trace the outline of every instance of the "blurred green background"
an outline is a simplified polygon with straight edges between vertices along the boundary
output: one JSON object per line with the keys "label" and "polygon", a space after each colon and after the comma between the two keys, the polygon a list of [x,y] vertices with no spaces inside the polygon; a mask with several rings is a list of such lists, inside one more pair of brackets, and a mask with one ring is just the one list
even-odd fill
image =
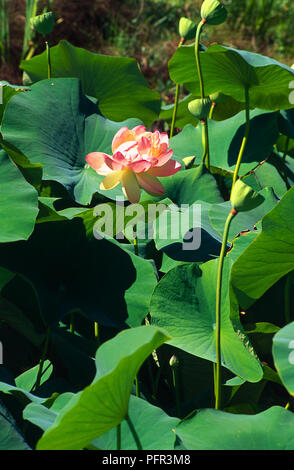
{"label": "blurred green background", "polygon": [[[24,33],[31,9],[37,6],[37,14],[47,8],[54,12],[57,23],[50,38],[51,45],[57,44],[60,39],[66,39],[76,46],[82,47],[92,51],[107,54],[134,57],[138,60],[142,71],[151,86],[160,92],[165,100],[169,101],[173,95],[174,88],[168,77],[167,63],[174,52],[179,41],[178,30],[178,21],[182,15],[198,22],[202,0],[46,0],[0,0],[0,79],[9,81],[16,84],[21,82],[21,73],[18,68],[24,47]],[[228,9],[228,19],[226,23],[214,28],[206,28],[203,35],[204,44],[215,42],[268,55],[289,65],[294,62],[294,43],[293,38],[294,0],[228,0],[223,2]],[[37,35],[34,44],[34,54],[44,51],[44,39]]]}

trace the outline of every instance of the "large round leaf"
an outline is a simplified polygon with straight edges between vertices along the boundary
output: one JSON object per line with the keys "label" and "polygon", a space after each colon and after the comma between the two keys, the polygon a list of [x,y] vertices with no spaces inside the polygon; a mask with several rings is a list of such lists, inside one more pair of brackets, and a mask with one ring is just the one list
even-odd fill
{"label": "large round leaf", "polygon": [[6,106],[9,100],[16,94],[22,91],[24,91],[28,89],[28,87],[24,87],[20,85],[12,85],[9,83],[5,81],[0,81],[0,124],[1,126],[2,119],[4,112]]}
{"label": "large round leaf", "polygon": [[208,213],[211,205],[202,201],[196,201],[189,207],[184,209],[178,210],[173,206],[162,213],[154,223],[154,238],[157,249],[161,250],[173,260],[189,262],[198,261],[204,262],[218,255],[221,247],[222,237],[212,226],[209,220]]}
{"label": "large round leaf", "polygon": [[[245,212],[240,212],[232,221],[228,235],[228,240],[232,241],[237,235],[243,231],[254,230],[255,224],[269,211],[276,205],[277,201],[276,197],[275,197],[271,188],[266,188],[258,193],[265,198],[262,204],[252,210]],[[224,230],[225,222],[232,208],[231,201],[227,201],[220,204],[212,204],[208,214],[211,225],[218,233],[222,235]]]}
{"label": "large round leaf", "polygon": [[[128,413],[135,428],[141,443],[144,450],[174,450],[175,436],[173,430],[180,420],[177,418],[168,416],[162,409],[152,405],[146,401],[131,395],[130,400]],[[95,446],[99,449],[108,450],[117,450],[116,429],[113,429],[91,443]],[[136,444],[126,421],[123,421],[121,425],[121,450],[137,450]]]}
{"label": "large round leaf", "polygon": [[279,202],[262,220],[262,230],[260,234],[242,254],[235,263],[232,269],[232,284],[235,292],[241,305],[245,310],[249,307],[269,289],[276,282],[281,278],[294,269],[294,243],[293,238],[294,216],[293,208],[294,200],[294,188],[291,188],[283,197]]}
{"label": "large round leaf", "polygon": [[44,431],[53,425],[59,413],[70,401],[76,395],[70,392],[66,392],[57,396],[54,401],[52,405],[48,409],[48,401],[46,406],[38,402],[33,401],[27,405],[23,411],[23,418],[28,421],[34,424],[40,428]]}
{"label": "large round leaf", "polygon": [[273,339],[273,355],[275,363],[276,368],[285,386],[291,395],[294,395],[294,330],[294,322],[290,323],[276,333]]}
{"label": "large round leaf", "polygon": [[17,428],[16,424],[13,418],[6,408],[0,403],[0,450],[31,450],[29,446],[28,446],[20,432]]}
{"label": "large round leaf", "polygon": [[199,200],[211,203],[220,203],[224,201],[221,195],[215,179],[207,170],[205,166],[201,164],[199,167],[183,171],[180,171],[173,175],[167,178],[161,178],[160,180],[165,190],[164,198],[168,198],[180,207],[182,205],[192,205],[195,201]]}
{"label": "large round leaf", "polygon": [[[208,122],[210,149],[210,165],[216,167],[226,170],[233,171],[236,164],[245,129],[245,113],[243,111],[227,120],[219,122],[209,120]],[[265,113],[259,110],[256,110],[251,113],[250,128],[250,132],[243,156],[242,162],[239,173],[243,175],[256,167],[260,162],[268,157],[278,137],[277,113]],[[174,158],[180,161],[184,158],[190,156],[196,156],[195,163],[200,163],[201,157],[203,152],[202,135],[202,130],[200,124],[195,128],[188,124],[179,134],[172,138],[170,143],[174,153]]]}
{"label": "large round leaf", "polygon": [[29,238],[34,228],[35,221],[38,213],[38,194],[34,187],[27,182],[20,171],[12,162],[4,151],[0,151],[0,218],[1,222],[0,229],[0,242],[13,242],[19,240],[25,240]]}
{"label": "large round leaf", "polygon": [[75,218],[71,221],[67,220],[39,223],[30,239],[26,243],[8,244],[0,244],[0,256],[2,265],[26,276],[36,286],[44,316],[48,324],[53,324],[64,316],[68,311],[76,308],[80,309],[91,319],[114,327],[135,326],[139,325],[148,313],[149,300],[156,282],[153,266],[150,262],[124,250],[117,241],[109,239],[98,240],[94,238],[88,240],[85,227],[81,218]]}
{"label": "large round leaf", "polygon": [[293,187],[294,181],[294,160],[290,158],[283,160],[281,154],[277,154],[276,152],[272,152],[269,158],[253,170],[250,174],[245,176],[244,182],[253,188],[254,190],[258,191],[269,186],[272,188],[276,196],[280,198],[284,195],[289,188],[289,185]]}
{"label": "large round leaf", "polygon": [[[84,94],[97,98],[100,110],[106,118],[116,121],[121,121],[130,117],[139,118],[148,126],[157,119],[160,109],[160,101],[159,94],[149,88],[147,83],[139,68],[135,59],[120,57],[115,57],[92,53],[84,49],[73,46],[66,41],[62,41],[56,46],[51,48],[52,77],[75,77],[81,80]],[[40,80],[47,78],[47,59],[46,52],[29,60],[21,61],[21,67],[33,83]]]}
{"label": "large round leaf", "polygon": [[60,413],[53,426],[47,429],[37,445],[37,450],[68,450],[81,449],[91,443],[93,439],[97,438],[119,424],[127,416],[130,395],[133,382],[140,367],[146,358],[157,348],[169,338],[166,332],[153,326],[143,326],[124,331],[105,343],[97,350],[96,361],[97,373],[94,381],[67,404],[67,409]]}
{"label": "large round leaf", "polygon": [[[173,338],[168,343],[196,356],[216,362],[215,328],[216,281],[218,260],[212,260],[198,267],[190,264],[179,266],[169,271],[162,279],[157,286],[151,300],[150,312],[153,324],[167,329]],[[238,334],[233,328],[230,318],[229,277],[230,269],[230,263],[226,260],[223,278],[221,330],[222,364],[237,375],[249,381],[256,382],[262,378],[262,370],[258,360],[254,357],[245,344],[246,339],[240,324]],[[237,321],[235,317],[235,327],[237,330]]]}
{"label": "large round leaf", "polygon": [[[111,143],[116,132],[123,126],[133,127],[141,123],[135,118],[119,123],[106,119],[99,114],[97,106],[82,93],[80,80],[73,78],[45,80],[32,86],[31,91],[14,96],[8,103],[2,125],[2,133],[5,139],[16,147],[34,163],[42,163],[44,168],[43,175],[43,180],[54,180],[64,185],[76,200],[82,204],[88,204],[96,191],[100,192],[99,186],[104,177],[99,175],[86,163],[85,158],[89,152],[98,151],[111,153]],[[113,198],[117,195],[122,196],[121,186],[103,193],[108,197]],[[62,113],[60,109],[62,105]]]}
{"label": "large round leaf", "polygon": [[270,450],[294,450],[294,417],[293,413],[277,406],[275,406],[255,415],[235,414],[228,413],[211,409],[205,409],[201,410],[191,419],[185,420],[178,425],[176,429],[176,433],[181,439],[185,448],[189,450]]}
{"label": "large round leaf", "polygon": [[[196,125],[200,121],[189,112],[188,107],[188,103],[200,97],[198,95],[189,94],[179,101],[177,111],[175,123],[175,127],[182,128],[188,124]],[[213,120],[220,121],[227,119],[233,116],[241,111],[244,107],[244,103],[238,102],[231,97],[227,96],[224,102],[217,104],[214,109],[213,114]],[[174,109],[174,103],[169,105],[164,105],[162,106],[159,118],[166,120],[170,125],[172,120]]]}
{"label": "large round leaf", "polygon": [[[244,89],[249,87],[250,105],[256,107],[269,110],[288,109],[293,107],[289,100],[290,91],[289,84],[294,78],[294,70],[270,58],[257,54],[212,44],[206,51],[200,53],[200,58],[204,80],[206,94],[211,94],[217,92],[222,92],[233,97],[236,101],[245,102]],[[194,45],[179,47],[169,63],[170,75],[173,81],[184,85],[191,93],[199,95],[199,82],[197,78]]]}

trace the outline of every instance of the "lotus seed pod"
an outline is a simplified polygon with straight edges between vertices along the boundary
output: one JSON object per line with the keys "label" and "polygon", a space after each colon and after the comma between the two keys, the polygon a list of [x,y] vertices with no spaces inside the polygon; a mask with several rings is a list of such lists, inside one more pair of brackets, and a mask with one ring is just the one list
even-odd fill
{"label": "lotus seed pod", "polygon": [[204,0],[204,1],[201,8],[201,17],[206,20],[207,24],[214,25],[218,25],[222,23],[226,20],[227,15],[227,11],[224,5],[218,0]]}
{"label": "lotus seed pod", "polygon": [[187,18],[183,17],[181,17],[179,23],[179,33],[181,38],[184,38],[184,40],[189,40],[194,39],[196,32],[197,26],[194,22]]}
{"label": "lotus seed pod", "polygon": [[52,12],[49,12],[33,17],[30,20],[31,24],[37,32],[38,32],[44,35],[50,34],[52,32],[54,25],[54,16]]}
{"label": "lotus seed pod", "polygon": [[205,98],[203,99],[196,99],[188,103],[188,108],[191,114],[195,117],[199,119],[200,121],[206,119],[209,115],[210,109],[212,104],[210,98]]}
{"label": "lotus seed pod", "polygon": [[177,357],[178,356],[173,355],[170,359],[169,363],[170,367],[178,367],[179,363],[179,361]]}
{"label": "lotus seed pod", "polygon": [[209,95],[210,100],[215,103],[218,104],[220,104],[224,102],[228,99],[228,96],[220,92],[216,92],[216,93]]}
{"label": "lotus seed pod", "polygon": [[232,206],[237,212],[244,212],[249,211],[259,206],[264,201],[264,197],[255,191],[249,186],[240,179],[238,179],[234,185],[231,194],[231,198],[230,198]]}

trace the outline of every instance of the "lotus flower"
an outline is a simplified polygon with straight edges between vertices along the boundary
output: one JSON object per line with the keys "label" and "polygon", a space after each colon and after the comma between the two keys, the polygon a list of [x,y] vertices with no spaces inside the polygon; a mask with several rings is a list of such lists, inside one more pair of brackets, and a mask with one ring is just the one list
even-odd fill
{"label": "lotus flower", "polygon": [[156,177],[162,177],[172,175],[178,171],[181,167],[180,163],[171,159],[173,152],[169,147],[169,143],[168,134],[158,132],[160,131],[148,132],[142,124],[130,130],[126,127],[122,127],[115,135],[112,142],[112,156],[101,152],[93,152],[88,154],[86,158],[87,163],[100,175],[106,176],[99,187],[103,190],[109,190],[115,187],[121,182],[123,193],[130,202],[135,203],[139,202],[140,198],[140,187],[153,196],[159,196],[165,193],[163,186]]}

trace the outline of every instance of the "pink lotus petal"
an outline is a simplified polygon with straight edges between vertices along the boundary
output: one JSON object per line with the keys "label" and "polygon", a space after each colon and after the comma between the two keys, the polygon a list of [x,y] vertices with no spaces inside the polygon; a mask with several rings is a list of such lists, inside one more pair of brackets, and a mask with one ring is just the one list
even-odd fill
{"label": "pink lotus petal", "polygon": [[132,130],[132,132],[136,138],[140,136],[146,132],[146,127],[142,125],[139,125],[135,127]]}
{"label": "pink lotus petal", "polygon": [[157,163],[153,166],[156,167],[160,167],[164,165],[169,161],[173,154],[173,149],[172,151],[171,149],[166,152],[160,155],[158,158]]}
{"label": "pink lotus petal", "polygon": [[120,144],[116,151],[124,154],[132,149],[137,147],[138,146],[138,142],[134,140],[129,140]]}
{"label": "pink lotus petal", "polygon": [[169,143],[169,138],[167,133],[161,133],[160,136],[160,143],[162,144],[166,144],[168,149]]}
{"label": "pink lotus petal", "polygon": [[137,179],[139,184],[144,190],[150,194],[154,195],[158,195],[158,196],[165,193],[165,191],[162,185],[157,178],[147,173],[143,173],[141,174],[137,174]]}
{"label": "pink lotus petal", "polygon": [[125,156],[119,151],[117,151],[117,152],[113,154],[112,159],[113,160],[118,163],[122,164],[122,165],[126,163]]}
{"label": "pink lotus petal", "polygon": [[158,142],[160,141],[160,137],[161,135],[159,131],[157,130],[155,130],[152,135],[152,140],[153,138],[154,142]]}
{"label": "pink lotus petal", "polygon": [[157,167],[153,167],[148,170],[148,174],[159,177],[169,176],[174,174],[180,170],[181,166],[181,164],[175,160],[168,160],[163,166]]}
{"label": "pink lotus petal", "polygon": [[115,171],[120,171],[123,167],[124,166],[120,163],[113,160],[112,157],[105,156],[105,163],[109,168],[110,170]]}
{"label": "pink lotus petal", "polygon": [[99,169],[104,163],[104,156],[106,155],[108,155],[101,152],[92,152],[87,155],[85,159],[86,159],[87,163],[95,170]]}
{"label": "pink lotus petal", "polygon": [[140,189],[135,173],[128,169],[125,169],[122,173],[122,186],[123,192],[126,198],[132,203],[138,203],[140,199]]}
{"label": "pink lotus petal", "polygon": [[168,144],[166,143],[161,143],[159,146],[159,150],[160,154],[165,153],[168,149]]}
{"label": "pink lotus petal", "polygon": [[158,160],[157,158],[151,155],[146,154],[140,155],[142,154],[138,154],[137,158],[132,161],[134,162],[144,160],[150,163],[151,165],[152,166],[156,164]]}
{"label": "pink lotus petal", "polygon": [[143,159],[136,161],[134,161],[128,165],[128,168],[132,171],[136,173],[140,173],[145,172],[151,168],[151,163],[145,160],[141,160]]}
{"label": "pink lotus petal", "polygon": [[116,133],[112,141],[112,153],[115,153],[120,145],[124,143],[125,142],[133,140],[133,136],[131,131],[125,126],[124,126]]}
{"label": "pink lotus petal", "polygon": [[138,152],[141,154],[148,154],[148,153],[151,149],[151,145],[150,140],[143,136],[138,144]]}
{"label": "pink lotus petal", "polygon": [[86,160],[90,167],[92,167],[98,174],[103,175],[107,175],[111,170],[105,163],[105,158],[109,158],[109,156],[108,155],[101,152],[91,152],[93,153],[89,153],[86,157]]}

